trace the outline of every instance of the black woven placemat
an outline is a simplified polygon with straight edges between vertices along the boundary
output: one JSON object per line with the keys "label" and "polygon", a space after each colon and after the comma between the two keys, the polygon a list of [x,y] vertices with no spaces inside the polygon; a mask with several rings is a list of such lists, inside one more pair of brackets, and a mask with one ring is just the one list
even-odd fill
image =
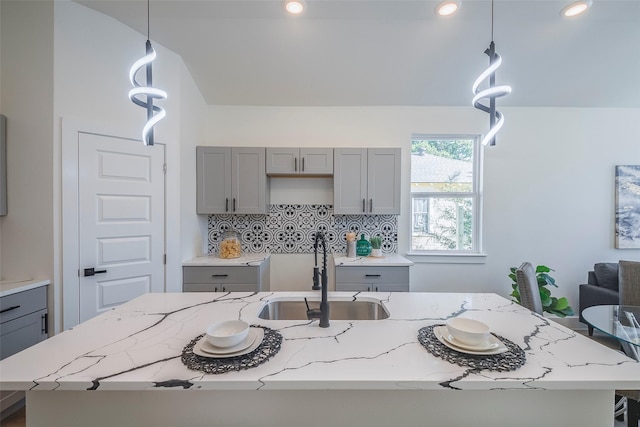
{"label": "black woven placemat", "polygon": [[265,362],[279,352],[282,341],[282,335],[278,332],[265,326],[251,325],[253,327],[258,327],[264,329],[264,337],[262,342],[256,349],[249,353],[239,356],[224,358],[210,358],[199,356],[193,352],[193,348],[204,335],[202,334],[193,339],[190,343],[186,345],[182,352],[181,360],[189,369],[201,371],[210,374],[219,374],[231,371],[238,371],[252,368]]}
{"label": "black woven placemat", "polygon": [[432,325],[420,329],[418,333],[418,340],[427,351],[436,356],[456,365],[480,370],[503,371],[512,371],[517,369],[524,365],[526,358],[524,351],[517,345],[511,341],[497,334],[492,334],[506,345],[509,351],[500,354],[490,355],[477,355],[459,352],[452,349],[440,342],[433,332],[433,328],[444,325]]}

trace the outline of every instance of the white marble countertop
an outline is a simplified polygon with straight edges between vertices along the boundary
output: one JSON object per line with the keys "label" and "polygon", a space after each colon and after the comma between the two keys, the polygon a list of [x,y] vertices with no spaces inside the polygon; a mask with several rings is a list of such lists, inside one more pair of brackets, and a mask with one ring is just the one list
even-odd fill
{"label": "white marble countertop", "polygon": [[43,286],[46,286],[50,284],[50,280],[42,280],[24,279],[22,280],[6,280],[0,281],[0,297],[6,296],[25,291]]}
{"label": "white marble countertop", "polygon": [[349,258],[344,255],[346,254],[334,254],[334,260],[335,266],[352,266],[356,267],[369,266],[380,266],[384,267],[393,266],[411,266],[415,263],[397,254],[384,254],[383,257],[361,257]]}
{"label": "white marble countertop", "polygon": [[[640,363],[494,294],[414,293],[366,293],[332,292],[329,299],[377,299],[383,301],[390,314],[389,319],[370,321],[332,321],[329,328],[320,328],[317,321],[276,321],[258,319],[257,314],[267,299],[275,298],[319,297],[318,292],[281,292],[277,293],[222,293],[146,294],[25,350],[0,362],[0,388],[16,390],[146,390],[170,388],[174,390],[330,390],[334,389],[421,390],[497,390],[526,389],[549,390],[603,390],[640,388]],[[181,361],[181,352],[186,345],[214,322],[238,317],[252,324],[267,326],[280,332],[284,338],[279,353],[262,365],[243,371],[213,375],[187,369]],[[451,364],[430,354],[417,340],[418,330],[425,326],[443,323],[450,316],[472,317],[490,325],[492,331],[514,342],[524,350],[527,360],[524,366],[512,372],[477,371]]]}
{"label": "white marble countertop", "polygon": [[182,266],[259,266],[264,261],[269,258],[270,254],[268,253],[246,253],[237,258],[225,259],[219,257],[218,255],[212,254],[202,256],[189,260],[183,262]]}

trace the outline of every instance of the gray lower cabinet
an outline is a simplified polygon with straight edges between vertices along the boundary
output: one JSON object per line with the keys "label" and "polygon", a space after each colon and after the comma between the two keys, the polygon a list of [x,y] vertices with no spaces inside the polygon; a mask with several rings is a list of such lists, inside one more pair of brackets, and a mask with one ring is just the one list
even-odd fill
{"label": "gray lower cabinet", "polygon": [[264,291],[269,289],[269,261],[267,260],[262,262],[260,266],[187,266],[183,267],[183,292],[257,292]]}
{"label": "gray lower cabinet", "polygon": [[48,334],[47,323],[48,312],[47,307],[47,286],[36,288],[0,297],[0,360],[21,351],[47,338]]}
{"label": "gray lower cabinet", "polygon": [[[47,285],[7,295],[0,297],[0,360],[6,358],[46,339],[48,335]],[[0,390],[0,418],[3,419],[19,409],[24,405],[24,392],[8,390]]]}
{"label": "gray lower cabinet", "polygon": [[336,266],[335,273],[336,291],[359,291],[382,292],[409,292],[409,266],[371,267]]}

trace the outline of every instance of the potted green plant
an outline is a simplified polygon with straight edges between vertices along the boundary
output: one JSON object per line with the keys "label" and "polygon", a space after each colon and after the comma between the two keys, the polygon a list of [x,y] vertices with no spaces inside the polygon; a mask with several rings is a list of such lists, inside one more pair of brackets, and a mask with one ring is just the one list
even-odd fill
{"label": "potted green plant", "polygon": [[380,257],[382,256],[381,248],[382,238],[378,236],[370,237],[371,249],[372,247],[371,256]]}
{"label": "potted green plant", "polygon": [[[562,317],[574,315],[573,309],[569,305],[568,300],[564,297],[557,298],[551,295],[551,291],[548,286],[558,287],[554,278],[549,275],[549,272],[555,271],[544,265],[538,265],[536,268],[536,276],[543,308],[544,312],[550,313]],[[516,278],[516,267],[511,267],[509,277],[512,281],[512,293],[509,295],[514,298],[517,303],[521,304],[520,294],[518,288]]]}

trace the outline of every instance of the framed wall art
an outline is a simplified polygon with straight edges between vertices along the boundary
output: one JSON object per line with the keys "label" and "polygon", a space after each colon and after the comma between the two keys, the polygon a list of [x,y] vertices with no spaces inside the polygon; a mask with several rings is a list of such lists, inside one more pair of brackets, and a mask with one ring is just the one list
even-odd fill
{"label": "framed wall art", "polygon": [[616,248],[623,249],[636,249],[640,248],[640,165],[620,165],[615,167],[616,204],[615,223]]}

